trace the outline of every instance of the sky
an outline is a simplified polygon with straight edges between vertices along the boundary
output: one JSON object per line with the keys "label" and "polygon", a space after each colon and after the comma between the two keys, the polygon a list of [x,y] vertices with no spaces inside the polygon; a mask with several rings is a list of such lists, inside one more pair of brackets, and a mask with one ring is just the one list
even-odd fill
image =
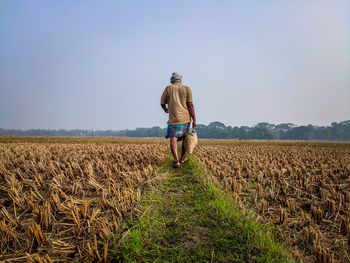
{"label": "sky", "polygon": [[158,126],[165,128],[168,117],[160,107],[160,96],[169,83],[171,74],[176,71],[183,76],[183,83],[191,88],[198,124],[208,124],[213,121],[220,121],[230,126],[254,125],[260,122],[324,125],[350,119],[350,0],[291,0],[209,1],[205,0],[89,1],[84,0],[34,1],[0,0],[0,128],[87,129],[116,130]]}

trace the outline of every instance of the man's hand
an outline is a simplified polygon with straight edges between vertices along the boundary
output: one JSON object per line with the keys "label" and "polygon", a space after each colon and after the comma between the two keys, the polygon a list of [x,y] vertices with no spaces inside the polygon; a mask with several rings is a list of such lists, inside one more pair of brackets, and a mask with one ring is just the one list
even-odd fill
{"label": "man's hand", "polygon": [[193,121],[192,126],[193,129],[196,129],[197,126],[195,121]]}
{"label": "man's hand", "polygon": [[169,113],[169,111],[165,104],[161,104],[161,106],[163,109],[165,113]]}

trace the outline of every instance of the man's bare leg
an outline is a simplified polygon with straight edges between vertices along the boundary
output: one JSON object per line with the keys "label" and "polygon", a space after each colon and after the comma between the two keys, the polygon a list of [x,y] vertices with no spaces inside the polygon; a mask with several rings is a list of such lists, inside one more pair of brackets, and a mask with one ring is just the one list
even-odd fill
{"label": "man's bare leg", "polygon": [[175,162],[177,163],[179,162],[178,155],[178,144],[177,146],[178,138],[176,137],[171,137],[170,140],[170,145],[171,151],[174,157],[174,164]]}
{"label": "man's bare leg", "polygon": [[180,162],[184,162],[186,159],[186,147],[183,139],[182,146],[182,151],[181,155]]}

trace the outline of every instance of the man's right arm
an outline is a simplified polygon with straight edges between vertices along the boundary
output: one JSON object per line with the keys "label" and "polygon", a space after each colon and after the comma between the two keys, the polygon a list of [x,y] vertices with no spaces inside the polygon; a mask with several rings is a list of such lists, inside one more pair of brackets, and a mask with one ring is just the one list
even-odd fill
{"label": "man's right arm", "polygon": [[191,117],[193,121],[192,128],[195,129],[196,129],[196,119],[194,107],[193,102],[187,102],[187,106]]}

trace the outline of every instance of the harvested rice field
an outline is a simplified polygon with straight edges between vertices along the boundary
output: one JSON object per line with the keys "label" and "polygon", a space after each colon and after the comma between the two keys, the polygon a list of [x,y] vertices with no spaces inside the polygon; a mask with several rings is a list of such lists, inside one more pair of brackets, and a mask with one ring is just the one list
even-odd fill
{"label": "harvested rice field", "polygon": [[[173,168],[163,164],[170,162],[168,141],[163,139],[41,138],[0,137],[0,262],[103,262],[128,261],[119,256],[124,252],[118,249],[138,225],[137,218],[152,216],[152,205],[144,211],[138,204],[144,202],[144,190],[149,188],[154,180],[158,180],[157,188],[162,189],[162,184],[169,174],[176,177],[183,189],[190,180],[186,174],[186,165],[174,174]],[[272,238],[281,243],[296,262],[350,262],[350,144],[305,142],[200,140],[189,165],[198,163],[206,177],[226,195],[237,208],[247,214],[252,213],[257,224],[273,226],[274,231]],[[215,244],[209,255],[197,259],[206,262],[239,262],[233,258],[228,261],[215,258]],[[167,199],[177,204],[183,194],[179,195],[180,189],[168,188],[175,194]],[[185,245],[200,243],[206,240],[198,235],[194,241],[188,241]],[[199,226],[201,233],[210,233],[210,226]],[[170,204],[159,203],[158,209],[171,209]],[[167,220],[175,223],[179,217],[172,215],[176,218]],[[187,210],[190,216],[194,214],[188,205]],[[180,239],[177,246],[183,246]],[[129,224],[134,225],[130,230]],[[173,258],[167,260],[172,263]]]}
{"label": "harvested rice field", "polygon": [[[39,142],[27,142],[22,138],[22,142],[18,143],[12,138],[6,138],[11,143],[0,143],[0,242],[0,261],[17,262],[72,262],[76,260],[103,261],[107,262],[111,260],[108,250],[112,247],[112,234],[117,233],[122,223],[131,216],[133,204],[140,198],[141,190],[153,174],[153,169],[163,162],[168,158],[167,146],[163,143],[154,143],[147,141],[140,143],[136,140],[115,140],[111,142],[100,140],[79,140],[66,144],[64,139],[52,139],[56,143]],[[33,138],[27,141],[37,140]]]}
{"label": "harvested rice field", "polygon": [[249,208],[254,210],[259,221],[271,223],[278,229],[279,237],[292,248],[295,259],[305,262],[350,262],[350,143],[277,142],[245,142],[215,141],[203,141],[198,148],[196,154],[200,162],[211,175],[213,181],[233,197],[234,201],[243,209]]}

